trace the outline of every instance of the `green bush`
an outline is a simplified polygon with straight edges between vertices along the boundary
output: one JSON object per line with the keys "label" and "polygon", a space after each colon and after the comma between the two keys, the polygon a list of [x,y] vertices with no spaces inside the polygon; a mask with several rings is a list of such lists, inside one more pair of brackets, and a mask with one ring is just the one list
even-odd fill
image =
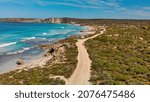
{"label": "green bush", "polygon": [[115,25],[117,26],[112,26],[108,27],[105,33],[93,39],[88,40],[85,44],[89,54],[92,61],[92,66],[91,70],[92,72],[90,81],[94,84],[107,84],[112,85],[129,84],[127,85],[134,84],[132,85],[139,84],[150,84],[150,82],[149,77],[146,77],[149,72],[150,74],[150,62],[149,57],[150,59],[149,48],[150,30],[145,30],[145,26],[144,28],[140,26],[135,25],[134,24],[135,28],[125,25],[127,26],[119,26]]}
{"label": "green bush", "polygon": [[[64,45],[61,45],[66,47],[68,48],[67,49],[64,54],[64,55],[66,58],[65,62],[61,63],[50,63],[46,64],[43,68],[38,68],[40,67],[29,69],[30,68],[22,69],[18,70],[9,72],[10,73],[1,74],[0,77],[0,84],[10,85],[14,84],[15,85],[64,85],[65,83],[65,81],[58,78],[54,79],[55,78],[49,78],[52,76],[63,76],[67,78],[69,78],[74,71],[76,67],[77,63],[77,53],[78,55],[76,44],[75,46],[76,40],[76,39],[72,37],[61,41],[60,42]],[[68,43],[72,46],[68,47],[67,47],[68,46],[64,43]],[[48,44],[47,47],[49,47]]]}

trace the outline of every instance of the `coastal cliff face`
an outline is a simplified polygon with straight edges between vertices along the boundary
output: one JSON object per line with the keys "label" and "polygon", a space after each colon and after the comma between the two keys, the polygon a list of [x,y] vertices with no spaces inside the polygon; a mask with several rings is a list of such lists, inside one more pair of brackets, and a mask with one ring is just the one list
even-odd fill
{"label": "coastal cliff face", "polygon": [[0,18],[0,22],[28,22],[43,23],[65,23],[76,24],[80,24],[81,26],[88,25],[107,25],[107,26],[119,24],[120,25],[129,24],[129,23],[133,25],[134,24],[142,25],[145,24],[149,24],[150,22],[150,20],[131,20],[123,19],[125,20],[121,19],[84,19],[68,18]]}
{"label": "coastal cliff face", "polygon": [[36,22],[40,21],[40,19],[36,19],[28,18],[2,18],[1,17],[0,22]]}
{"label": "coastal cliff face", "polygon": [[60,18],[51,18],[50,21],[52,23],[62,23],[62,19]]}
{"label": "coastal cliff face", "polygon": [[49,18],[43,19],[37,18],[33,19],[35,18],[2,18],[1,17],[0,22],[29,22],[42,23],[62,23],[62,18]]}
{"label": "coastal cliff face", "polygon": [[62,23],[62,18],[48,18],[46,19],[42,19],[38,22],[47,23]]}

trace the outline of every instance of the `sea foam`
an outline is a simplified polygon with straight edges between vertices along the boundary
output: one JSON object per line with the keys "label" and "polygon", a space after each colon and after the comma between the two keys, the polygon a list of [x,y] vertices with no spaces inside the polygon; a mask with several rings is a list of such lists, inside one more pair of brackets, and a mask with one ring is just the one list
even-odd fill
{"label": "sea foam", "polygon": [[23,42],[27,40],[32,40],[37,38],[35,37],[31,37],[27,38],[21,38],[24,39],[20,41]]}
{"label": "sea foam", "polygon": [[43,35],[47,35],[47,33],[43,33]]}
{"label": "sea foam", "polygon": [[0,48],[3,47],[4,47],[16,44],[18,42],[12,42],[10,43],[0,44]]}
{"label": "sea foam", "polygon": [[27,38],[22,38],[25,40],[31,40],[37,38],[35,37],[31,37]]}
{"label": "sea foam", "polygon": [[7,55],[12,55],[22,53],[24,53],[22,52],[32,49],[29,47],[25,48],[23,48],[23,50],[12,52],[8,52]]}

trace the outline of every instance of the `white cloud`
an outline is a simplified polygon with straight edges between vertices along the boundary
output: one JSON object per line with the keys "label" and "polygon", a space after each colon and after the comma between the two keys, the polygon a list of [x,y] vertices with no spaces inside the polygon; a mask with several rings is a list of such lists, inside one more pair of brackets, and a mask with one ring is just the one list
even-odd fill
{"label": "white cloud", "polygon": [[122,5],[121,6],[122,0],[29,0],[31,1],[27,0],[0,0],[0,3],[4,3],[11,2],[24,5],[28,5],[29,3],[33,4],[32,3],[42,6],[59,5],[61,5],[73,7],[84,8],[88,8],[102,10],[105,12],[116,13],[121,13],[123,12],[124,14],[140,16],[146,17],[150,17],[150,7],[140,7],[140,5],[136,5],[138,6],[136,8],[134,4],[132,8],[131,6],[130,8],[126,6]]}
{"label": "white cloud", "polygon": [[126,13],[139,16],[146,17],[150,17],[150,12],[142,10],[126,10]]}
{"label": "white cloud", "polygon": [[97,9],[101,7],[90,5],[82,5],[73,3],[63,2],[49,2],[41,1],[37,3],[43,6],[54,5],[62,5],[75,7],[86,8],[97,8]]}
{"label": "white cloud", "polygon": [[148,10],[150,10],[150,7],[143,7],[143,9]]}
{"label": "white cloud", "polygon": [[49,5],[61,5],[70,6],[84,8],[94,8],[98,9],[107,8],[118,7],[119,6],[118,1],[119,0],[58,0],[54,1],[42,0],[38,0],[38,3],[42,5],[46,5],[44,6]]}
{"label": "white cloud", "polygon": [[37,4],[44,6],[53,5],[61,5],[70,6],[84,8],[94,8],[98,9],[107,8],[118,7],[119,5],[118,1],[121,1],[119,0],[29,0],[31,1],[27,0],[0,0],[0,3],[5,3],[12,2],[10,3],[24,4],[24,6],[27,2],[27,4],[31,2]]}

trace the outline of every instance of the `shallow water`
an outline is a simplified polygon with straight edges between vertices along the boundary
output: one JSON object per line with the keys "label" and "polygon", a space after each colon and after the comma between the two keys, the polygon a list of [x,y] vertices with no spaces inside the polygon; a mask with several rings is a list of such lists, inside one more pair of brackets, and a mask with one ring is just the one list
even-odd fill
{"label": "shallow water", "polygon": [[35,46],[43,44],[51,44],[57,40],[66,38],[77,33],[81,30],[86,29],[84,28],[79,26],[67,24],[54,24],[36,23],[0,23],[0,72],[4,72],[9,70],[15,67],[16,66],[16,62],[19,58],[23,58],[25,61],[26,62],[30,61],[30,60],[38,58],[42,56],[43,50],[41,49],[34,48]]}

